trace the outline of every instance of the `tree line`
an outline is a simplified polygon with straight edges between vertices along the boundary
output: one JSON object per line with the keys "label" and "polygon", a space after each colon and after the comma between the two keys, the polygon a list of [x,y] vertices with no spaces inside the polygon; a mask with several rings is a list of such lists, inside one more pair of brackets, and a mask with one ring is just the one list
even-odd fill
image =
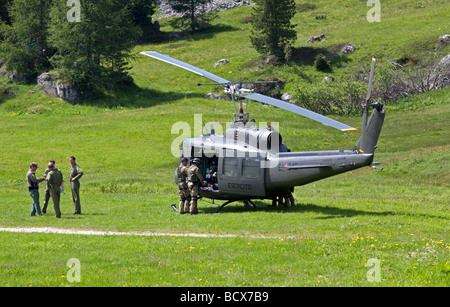
{"label": "tree line", "polygon": [[[52,71],[57,73],[58,78],[69,84],[95,89],[96,84],[114,84],[132,81],[128,73],[133,48],[137,43],[150,42],[160,39],[159,29],[154,26],[152,17],[156,10],[155,0],[97,0],[93,1],[79,0],[72,1],[60,0],[3,0],[0,5],[0,57],[19,80],[34,80],[40,73]],[[256,5],[252,15],[253,30],[251,34],[250,42],[261,55],[272,56],[281,61],[288,58],[292,45],[296,38],[296,34],[290,21],[295,13],[295,0],[255,0]],[[213,12],[206,13],[205,6],[213,0],[168,0],[174,11],[181,13],[181,17],[173,19],[173,25],[191,32],[195,32],[209,25],[217,15]],[[67,17],[73,3],[79,4],[80,20],[72,21]]]}

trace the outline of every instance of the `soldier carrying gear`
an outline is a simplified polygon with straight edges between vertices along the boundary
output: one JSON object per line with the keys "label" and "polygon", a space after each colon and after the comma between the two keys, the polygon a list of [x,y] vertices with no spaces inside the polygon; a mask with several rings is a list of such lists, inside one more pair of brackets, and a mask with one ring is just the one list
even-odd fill
{"label": "soldier carrying gear", "polygon": [[195,158],[192,163],[192,164],[188,170],[188,186],[190,193],[191,198],[190,207],[190,214],[192,215],[194,214],[198,214],[197,203],[197,199],[199,191],[199,186],[203,185],[203,176],[200,172],[199,168],[198,167],[200,163],[200,159],[196,158]]}
{"label": "soldier carrying gear", "polygon": [[50,163],[48,165],[49,170],[50,170],[47,175],[47,188],[50,192],[50,196],[51,196],[54,207],[56,218],[60,218],[61,216],[60,207],[61,185],[63,181],[63,178],[61,172],[56,170],[54,166],[54,164]]}
{"label": "soldier carrying gear", "polygon": [[190,194],[186,180],[188,176],[188,169],[187,165],[188,159],[184,157],[183,157],[179,166],[177,169],[177,182],[179,189],[178,194],[179,192],[180,197],[179,210],[180,214],[189,213]]}

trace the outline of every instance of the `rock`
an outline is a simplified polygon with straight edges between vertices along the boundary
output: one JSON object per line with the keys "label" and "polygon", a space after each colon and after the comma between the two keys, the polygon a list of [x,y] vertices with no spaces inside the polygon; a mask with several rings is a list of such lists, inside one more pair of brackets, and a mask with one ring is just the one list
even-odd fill
{"label": "rock", "polygon": [[316,36],[311,36],[306,42],[306,44],[312,43],[318,41],[316,42],[320,42],[322,41],[326,38],[325,34],[321,34]]}
{"label": "rock", "polygon": [[82,99],[86,92],[81,91],[76,87],[72,85],[62,83],[59,80],[55,83],[51,74],[47,73],[44,73],[37,77],[37,82],[39,87],[43,93],[51,97],[58,97],[64,100],[72,102],[76,102]]}
{"label": "rock", "polygon": [[214,67],[216,67],[226,64],[227,64],[230,62],[226,59],[222,59],[218,61],[214,64]]}
{"label": "rock", "polygon": [[289,102],[291,100],[291,96],[289,92],[284,93],[281,97],[281,100],[286,101],[284,102]]}
{"label": "rock", "polygon": [[203,97],[205,98],[219,100],[223,100],[223,97],[221,95],[217,95],[210,93],[207,94]]}
{"label": "rock", "polygon": [[447,34],[440,36],[439,39],[441,43],[445,44],[449,44],[450,42],[450,34]]}
{"label": "rock", "polygon": [[39,75],[37,79],[37,83],[42,92],[47,95],[51,97],[58,97],[58,95],[56,87],[52,79],[52,77],[50,73],[44,73],[40,75]]}
{"label": "rock", "polygon": [[[211,2],[205,5],[204,9],[206,12],[217,11],[222,11],[231,9],[236,7],[247,6],[253,6],[254,4],[249,1],[227,0],[212,0]],[[159,6],[158,10],[157,19],[162,19],[167,18],[174,17],[176,16],[180,18],[181,14],[174,12],[168,2],[168,0],[156,0],[157,5]]]}
{"label": "rock", "polygon": [[354,52],[355,51],[355,47],[351,44],[347,44],[343,46],[340,51],[345,54],[349,54]]}
{"label": "rock", "polygon": [[335,81],[336,80],[332,77],[325,76],[322,81],[322,82],[326,82],[326,83]]}

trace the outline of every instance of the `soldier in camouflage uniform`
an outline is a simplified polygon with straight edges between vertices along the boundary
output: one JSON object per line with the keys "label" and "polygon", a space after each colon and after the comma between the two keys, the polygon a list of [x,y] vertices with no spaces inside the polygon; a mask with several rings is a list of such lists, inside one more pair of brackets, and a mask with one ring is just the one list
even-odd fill
{"label": "soldier in camouflage uniform", "polygon": [[187,165],[188,159],[184,157],[183,157],[179,166],[177,169],[177,176],[179,192],[180,197],[179,210],[180,214],[188,213],[189,211],[190,193],[188,189],[188,185],[186,181],[186,177],[189,175],[187,173],[188,169]]}
{"label": "soldier in camouflage uniform", "polygon": [[188,186],[190,193],[191,198],[190,207],[190,214],[192,215],[194,214],[198,214],[197,203],[197,199],[199,191],[199,186],[203,186],[203,177],[198,167],[200,163],[200,159],[196,158],[195,158],[192,163],[192,164],[188,170]]}
{"label": "soldier in camouflage uniform", "polygon": [[[46,210],[50,199],[50,190],[46,187],[44,195],[44,199],[42,211],[43,214],[46,214]],[[46,178],[48,174],[51,170],[50,168],[50,164],[53,164],[54,167],[53,170],[58,172],[61,174],[62,180],[64,183],[62,172],[57,168],[55,166],[56,163],[55,160],[51,160],[50,159],[48,168],[44,171],[44,177]],[[61,187],[61,191],[64,191],[64,187],[62,182]]]}
{"label": "soldier in camouflage uniform", "polygon": [[63,181],[62,175],[60,171],[55,169],[54,165],[51,163],[48,164],[49,171],[46,178],[47,182],[47,189],[49,190],[52,200],[55,212],[56,218],[61,218],[60,205],[61,185]]}
{"label": "soldier in camouflage uniform", "polygon": [[71,156],[69,160],[72,166],[69,173],[69,177],[71,188],[74,203],[75,207],[75,210],[74,214],[81,214],[81,207],[79,193],[80,186],[79,179],[83,176],[83,172],[80,167],[76,164],[76,160],[74,156]]}

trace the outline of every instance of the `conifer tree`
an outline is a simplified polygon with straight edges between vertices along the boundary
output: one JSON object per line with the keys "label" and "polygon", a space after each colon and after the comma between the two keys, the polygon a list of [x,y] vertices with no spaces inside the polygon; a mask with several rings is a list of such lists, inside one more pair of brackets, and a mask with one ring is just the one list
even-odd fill
{"label": "conifer tree", "polygon": [[182,14],[182,16],[174,19],[172,25],[177,28],[184,29],[188,29],[192,32],[202,29],[209,25],[211,21],[217,17],[217,15],[214,11],[206,12],[206,5],[212,2],[212,0],[169,0],[169,4],[175,12]]}
{"label": "conifer tree", "polygon": [[56,1],[51,11],[50,36],[50,42],[57,50],[54,60],[55,68],[66,81],[74,85],[79,85],[89,88],[95,88],[97,84],[112,84],[127,80],[128,61],[131,56],[131,50],[142,33],[139,27],[135,25],[128,7],[122,5],[121,0],[98,0],[94,1],[81,1],[80,15],[80,22],[68,22],[66,1]]}
{"label": "conifer tree", "polygon": [[252,15],[252,22],[253,28],[250,39],[253,46],[258,52],[264,56],[272,56],[276,61],[281,62],[289,59],[292,50],[292,46],[298,36],[294,28],[296,26],[290,23],[296,12],[294,0],[256,0],[256,5],[253,10]]}
{"label": "conifer tree", "polygon": [[41,72],[50,66],[49,59],[53,55],[53,50],[49,47],[48,40],[48,28],[49,14],[52,0],[13,0],[9,9],[10,25],[3,24],[1,28],[1,35],[4,39],[0,46],[0,51],[2,55],[7,61],[7,68],[14,71],[15,76],[25,80],[34,78]]}

